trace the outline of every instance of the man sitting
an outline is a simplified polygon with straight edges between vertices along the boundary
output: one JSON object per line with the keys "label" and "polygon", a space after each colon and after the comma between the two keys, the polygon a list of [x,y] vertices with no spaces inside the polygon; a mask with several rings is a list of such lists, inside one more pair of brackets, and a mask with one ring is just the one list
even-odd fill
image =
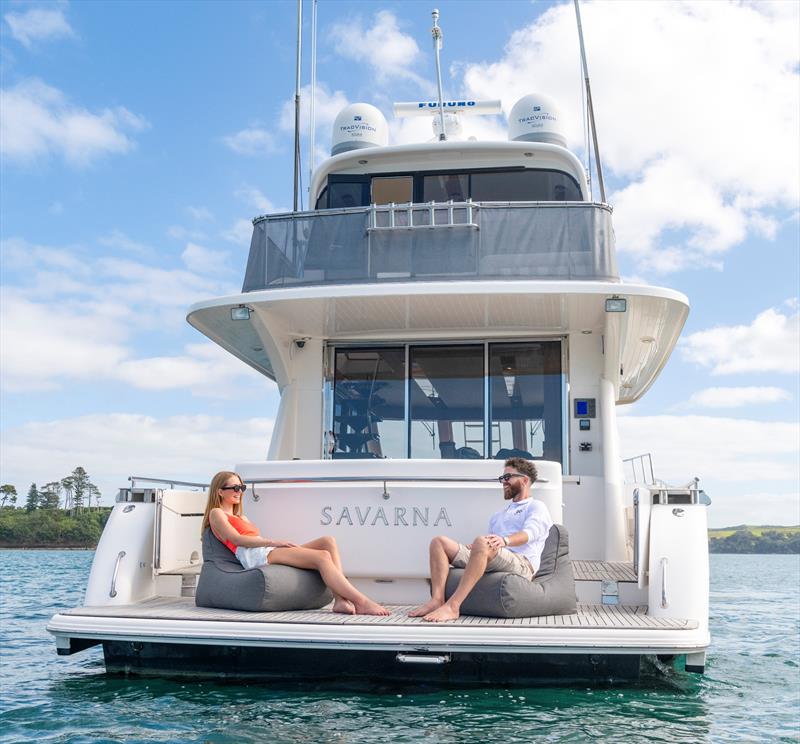
{"label": "man sitting", "polygon": [[[476,537],[470,546],[463,545],[446,536],[436,536],[430,544],[431,600],[408,614],[432,622],[457,620],[463,602],[485,572],[509,572],[532,580],[539,567],[543,548],[553,522],[546,505],[530,497],[530,490],[537,477],[537,470],[531,461],[514,456],[506,461],[503,475],[498,478],[503,485],[504,499],[511,502],[489,520],[489,534]],[[456,590],[446,602],[444,596],[446,580],[451,565],[465,570]]]}

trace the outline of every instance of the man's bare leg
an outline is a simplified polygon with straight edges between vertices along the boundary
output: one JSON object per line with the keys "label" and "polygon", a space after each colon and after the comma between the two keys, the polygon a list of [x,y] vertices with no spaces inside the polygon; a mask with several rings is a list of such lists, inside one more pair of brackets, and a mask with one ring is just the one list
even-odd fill
{"label": "man's bare leg", "polygon": [[455,557],[459,549],[459,543],[445,536],[437,536],[430,542],[430,549],[431,600],[408,613],[410,617],[421,617],[427,615],[444,604],[444,590],[451,562]]}
{"label": "man's bare leg", "polygon": [[435,609],[423,617],[424,621],[433,622],[453,621],[459,617],[461,605],[471,591],[486,571],[486,567],[496,551],[492,551],[484,537],[478,537],[473,542],[470,557],[465,568],[464,573],[456,589],[447,602],[443,602]]}
{"label": "man's bare leg", "polygon": [[[335,566],[343,573],[342,564],[337,544],[335,540],[332,536],[324,536],[303,544],[302,547],[320,550],[326,550],[330,555]],[[356,610],[352,602],[338,594],[334,593],[334,603],[331,610],[336,613],[347,614],[355,614]]]}

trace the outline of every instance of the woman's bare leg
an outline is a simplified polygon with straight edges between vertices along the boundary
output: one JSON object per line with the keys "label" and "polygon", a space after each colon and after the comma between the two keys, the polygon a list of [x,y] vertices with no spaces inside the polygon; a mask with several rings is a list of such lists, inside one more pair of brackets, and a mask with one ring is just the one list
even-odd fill
{"label": "woman's bare leg", "polygon": [[333,593],[352,603],[355,609],[356,614],[379,615],[386,615],[390,614],[387,610],[356,589],[347,579],[338,567],[334,564],[331,554],[324,550],[302,547],[282,548],[276,548],[270,552],[267,559],[269,564],[287,565],[299,568],[317,570],[320,574],[324,583],[330,588]]}
{"label": "woman's bare leg", "polygon": [[[337,543],[332,536],[324,536],[303,544],[301,547],[317,550],[327,551],[330,555],[333,562],[337,569],[343,573],[342,564]],[[355,607],[351,601],[334,592],[334,597],[333,612],[345,614],[355,614]]]}

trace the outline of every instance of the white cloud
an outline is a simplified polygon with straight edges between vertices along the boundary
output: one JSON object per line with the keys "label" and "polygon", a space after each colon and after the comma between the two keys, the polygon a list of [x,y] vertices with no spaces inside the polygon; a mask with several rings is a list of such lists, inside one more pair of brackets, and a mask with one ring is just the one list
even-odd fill
{"label": "white cloud", "polygon": [[35,8],[22,13],[7,13],[4,17],[13,37],[27,48],[31,48],[35,42],[63,38],[75,37],[75,33],[65,17],[62,9]]}
{"label": "white cloud", "polygon": [[734,526],[742,524],[757,525],[800,525],[800,492],[761,491],[738,494],[722,493],[712,498],[712,503],[709,509],[709,526],[718,528]]}
{"label": "white cloud", "polygon": [[390,11],[382,10],[375,13],[371,27],[365,28],[363,19],[359,17],[351,18],[342,23],[335,24],[331,29],[330,36],[333,41],[336,52],[343,57],[368,64],[373,68],[378,83],[383,84],[392,79],[406,79],[428,89],[431,85],[411,69],[421,55],[420,50],[414,38],[399,29],[396,16]]}
{"label": "white cloud", "polygon": [[268,155],[276,152],[277,148],[272,134],[265,129],[257,127],[252,127],[240,131],[232,135],[228,135],[222,138],[223,142],[233,151],[242,155],[253,156]]}
{"label": "white cloud", "polygon": [[673,484],[687,483],[694,476],[724,484],[727,492],[735,492],[733,485],[741,491],[741,483],[760,484],[767,482],[786,482],[787,486],[796,485],[800,452],[800,425],[796,422],[768,422],[728,417],[658,415],[654,416],[624,416],[618,418],[623,458],[649,452],[654,456],[655,476]]}
{"label": "white cloud", "polygon": [[[245,365],[209,344],[187,346],[184,352],[170,357],[144,358],[135,349],[139,337],[147,338],[149,348],[156,342],[188,330],[185,321],[185,308],[201,299],[236,292],[237,287],[224,281],[226,255],[189,243],[182,257],[189,268],[164,268],[126,259],[104,256],[94,258],[79,248],[64,249],[33,245],[19,238],[1,242],[5,280],[16,279],[15,284],[1,287],[0,344],[2,351],[2,387],[9,391],[53,389],[71,380],[121,381],[136,387],[166,389],[180,386],[192,388],[194,393],[218,397],[234,395],[243,381],[264,380]],[[137,371],[147,372],[147,376],[138,376]]]}
{"label": "white cloud", "polygon": [[5,157],[23,162],[51,154],[62,155],[70,164],[82,166],[103,155],[129,152],[135,145],[128,132],[141,132],[149,126],[147,121],[124,108],[104,109],[96,114],[70,103],[62,92],[36,79],[28,79],[11,88],[0,91],[0,116],[2,120],[3,137],[0,141],[0,151]]}
{"label": "white cloud", "polygon": [[271,200],[263,194],[260,190],[253,186],[248,185],[244,185],[235,191],[235,196],[250,207],[262,213],[270,213],[279,211]]}
{"label": "white cloud", "polygon": [[154,250],[148,245],[132,239],[122,231],[115,229],[109,233],[98,238],[98,242],[103,246],[120,249],[124,251],[142,256],[154,256]]}
{"label": "white cloud", "polygon": [[168,237],[181,241],[200,241],[206,239],[207,235],[203,231],[188,229],[181,225],[172,225],[167,230]]}
{"label": "white cloud", "polygon": [[693,394],[686,403],[684,407],[715,408],[735,408],[748,405],[772,403],[791,399],[791,395],[787,391],[777,387],[763,387],[749,386],[747,387],[714,387],[701,390]]}
{"label": "white cloud", "polygon": [[251,221],[247,219],[239,219],[225,231],[222,234],[223,239],[235,244],[242,246],[249,246],[250,244],[253,232],[253,225]]}
{"label": "white cloud", "polygon": [[207,207],[201,207],[187,206],[186,211],[195,221],[212,221],[214,218],[213,214]]}
{"label": "white cloud", "polygon": [[[752,234],[772,236],[778,223],[776,212],[797,211],[800,184],[794,164],[800,161],[798,122],[800,103],[798,76],[800,5],[793,3],[683,2],[660,0],[630,3],[599,1],[585,4],[582,11],[601,151],[606,168],[625,185],[609,199],[615,204],[615,226],[619,250],[632,252],[641,268],[666,272],[693,266],[719,266],[723,253]],[[550,8],[533,24],[512,34],[500,61],[466,65],[463,78],[467,96],[478,98],[502,98],[506,110],[525,93],[538,92],[555,96],[563,108],[568,142],[579,149],[583,140],[574,10],[570,2]],[[668,236],[672,230],[687,230],[689,239],[686,245],[672,245]],[[761,143],[765,146],[741,147],[743,142]]]}
{"label": "white cloud", "polygon": [[222,251],[214,251],[190,242],[181,255],[181,257],[187,267],[192,271],[197,273],[206,275],[210,274],[229,273],[232,268],[228,265],[229,253]]}
{"label": "white cloud", "polygon": [[0,463],[2,481],[16,485],[18,492],[24,493],[32,482],[39,484],[65,476],[80,464],[103,493],[104,504],[111,504],[118,488],[128,486],[127,476],[144,474],[154,477],[176,478],[193,482],[207,482],[216,470],[233,468],[237,463],[265,458],[273,424],[270,418],[253,418],[237,421],[215,416],[175,416],[159,419],[141,415],[110,413],[28,424],[5,431]]}
{"label": "white cloud", "polygon": [[680,342],[681,354],[688,361],[710,368],[713,375],[718,375],[753,372],[797,373],[800,369],[800,313],[784,314],[779,309],[771,308],[759,314],[750,325],[720,326],[690,334]]}

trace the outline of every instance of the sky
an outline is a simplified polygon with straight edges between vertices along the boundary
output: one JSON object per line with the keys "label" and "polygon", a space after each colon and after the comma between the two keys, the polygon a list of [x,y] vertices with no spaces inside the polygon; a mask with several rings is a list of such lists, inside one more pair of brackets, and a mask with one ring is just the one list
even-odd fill
{"label": "sky", "polygon": [[[0,395],[0,479],[24,494],[32,482],[42,485],[83,466],[109,503],[131,475],[205,481],[217,470],[265,457],[279,398],[276,386],[205,339],[184,321],[189,304],[241,289],[253,216],[291,207],[296,6],[294,2],[124,2],[4,2],[0,3]],[[618,408],[623,457],[652,452],[657,476],[678,485],[697,475],[712,500],[709,524],[800,524],[800,122],[800,2],[584,1],[581,6],[599,140],[623,280],[674,288],[688,295],[692,309],[678,347],[653,388],[638,403]],[[580,63],[573,3],[440,1],[444,97],[502,100],[505,114],[524,93],[545,93],[560,102],[570,148],[583,158]],[[429,122],[392,119],[391,102],[429,98],[436,92],[429,3],[319,1],[314,162],[318,165],[329,153],[332,119],[348,102],[372,102],[388,116],[392,143],[428,140]],[[303,186],[309,183],[310,2],[304,3]],[[506,140],[505,117],[464,118],[464,135]]]}

